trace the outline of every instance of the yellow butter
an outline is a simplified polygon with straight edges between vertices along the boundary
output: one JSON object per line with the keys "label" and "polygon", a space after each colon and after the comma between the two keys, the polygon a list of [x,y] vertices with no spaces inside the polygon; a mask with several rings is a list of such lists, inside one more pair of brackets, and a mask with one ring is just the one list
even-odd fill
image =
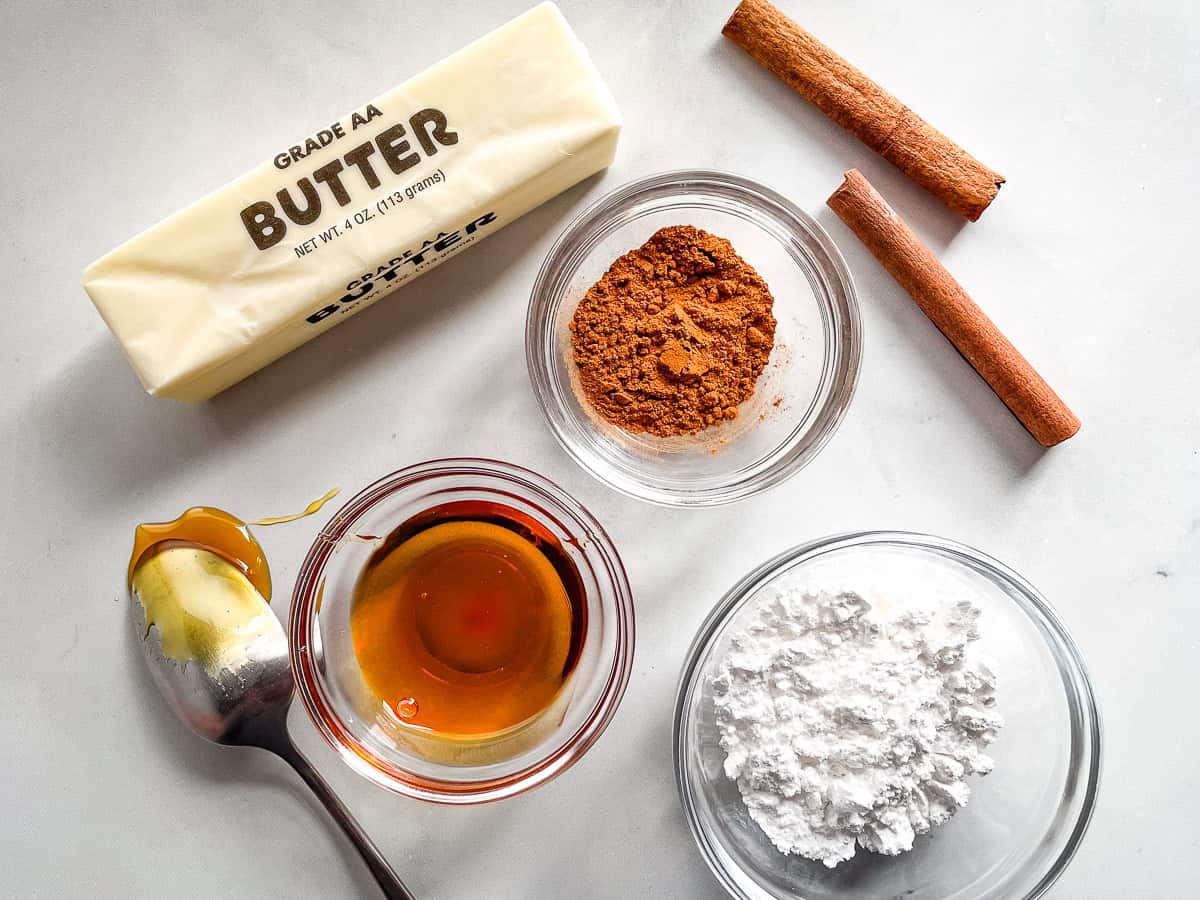
{"label": "yellow butter", "polygon": [[152,626],[157,628],[162,654],[181,663],[198,663],[215,677],[224,669],[235,670],[246,661],[249,650],[256,640],[282,639],[281,626],[262,596],[244,574],[225,559],[199,547],[173,547],[156,553],[137,567],[130,581],[131,593],[143,605],[147,630]]}
{"label": "yellow butter", "polygon": [[183,400],[204,401],[612,162],[620,127],[619,111],[583,48],[553,3],[543,3],[388,93],[286,148],[246,175],[142,233],[88,267],[83,286],[123,348],[148,393]]}

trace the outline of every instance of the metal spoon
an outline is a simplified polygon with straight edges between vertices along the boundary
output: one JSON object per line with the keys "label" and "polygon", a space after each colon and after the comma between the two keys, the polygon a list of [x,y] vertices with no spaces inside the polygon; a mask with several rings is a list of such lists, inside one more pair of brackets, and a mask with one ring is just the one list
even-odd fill
{"label": "metal spoon", "polygon": [[411,900],[415,899],[329,785],[295,746],[287,732],[287,716],[294,692],[294,679],[289,663],[287,642],[282,628],[267,604],[267,627],[250,642],[235,669],[223,668],[214,676],[205,666],[194,663],[181,663],[163,654],[157,627],[147,630],[145,608],[136,596],[131,596],[130,608],[133,624],[153,679],[178,718],[199,736],[217,744],[251,746],[268,750],[285,760],[305,781],[354,844],[388,900]]}

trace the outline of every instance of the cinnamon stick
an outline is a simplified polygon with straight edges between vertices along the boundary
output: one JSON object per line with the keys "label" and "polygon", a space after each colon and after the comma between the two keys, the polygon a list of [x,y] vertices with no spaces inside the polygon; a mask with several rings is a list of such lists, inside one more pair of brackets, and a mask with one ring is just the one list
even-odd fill
{"label": "cinnamon stick", "polygon": [[953,211],[975,222],[997,194],[1005,177],[984,165],[803,28],[784,15],[767,0],[742,0],[721,32],[832,119],[900,169]]}
{"label": "cinnamon stick", "polygon": [[923,243],[856,169],[846,172],[843,184],[829,197],[827,204],[856,235],[985,381],[1038,442],[1049,448],[1077,433],[1081,422],[976,304]]}

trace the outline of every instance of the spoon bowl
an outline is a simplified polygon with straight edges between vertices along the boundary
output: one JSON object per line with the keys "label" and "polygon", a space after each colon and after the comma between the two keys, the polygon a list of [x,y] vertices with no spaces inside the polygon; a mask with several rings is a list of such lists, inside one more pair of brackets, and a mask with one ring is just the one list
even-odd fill
{"label": "spoon bowl", "polygon": [[147,626],[144,606],[133,596],[130,603],[131,619],[153,681],[176,716],[196,734],[210,742],[230,746],[239,745],[264,746],[257,740],[247,740],[247,736],[261,737],[264,715],[270,722],[282,715],[285,720],[295,687],[290,665],[285,634],[274,615],[269,618],[273,626],[265,636],[259,636],[247,650],[245,663],[237,669],[222,668],[215,676],[203,666],[192,663],[181,663],[164,654],[157,628]]}
{"label": "spoon bowl", "polygon": [[208,666],[192,660],[182,662],[164,652],[159,626],[147,624],[146,609],[136,590],[130,589],[131,621],[153,681],[174,713],[190,730],[205,740],[221,745],[257,747],[276,754],[294,768],[351,840],[389,900],[410,900],[414,898],[339,798],[293,743],[287,730],[287,717],[295,687],[284,630],[264,600],[263,614],[243,646],[234,648],[235,665]]}

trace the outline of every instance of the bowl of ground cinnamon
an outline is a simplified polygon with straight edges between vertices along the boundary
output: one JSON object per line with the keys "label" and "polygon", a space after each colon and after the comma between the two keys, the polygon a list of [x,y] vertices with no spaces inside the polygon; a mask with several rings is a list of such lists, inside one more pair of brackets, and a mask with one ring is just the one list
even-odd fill
{"label": "bowl of ground cinnamon", "polygon": [[531,381],[551,429],[568,454],[594,475],[626,495],[665,505],[712,505],[739,500],[778,484],[808,463],[832,437],[852,398],[861,356],[861,325],[853,284],[840,253],[817,222],[779,194],[749,180],[719,172],[685,171],[653,176],[622,187],[599,200],[568,226],[552,248],[533,288],[527,321],[526,350]]}

